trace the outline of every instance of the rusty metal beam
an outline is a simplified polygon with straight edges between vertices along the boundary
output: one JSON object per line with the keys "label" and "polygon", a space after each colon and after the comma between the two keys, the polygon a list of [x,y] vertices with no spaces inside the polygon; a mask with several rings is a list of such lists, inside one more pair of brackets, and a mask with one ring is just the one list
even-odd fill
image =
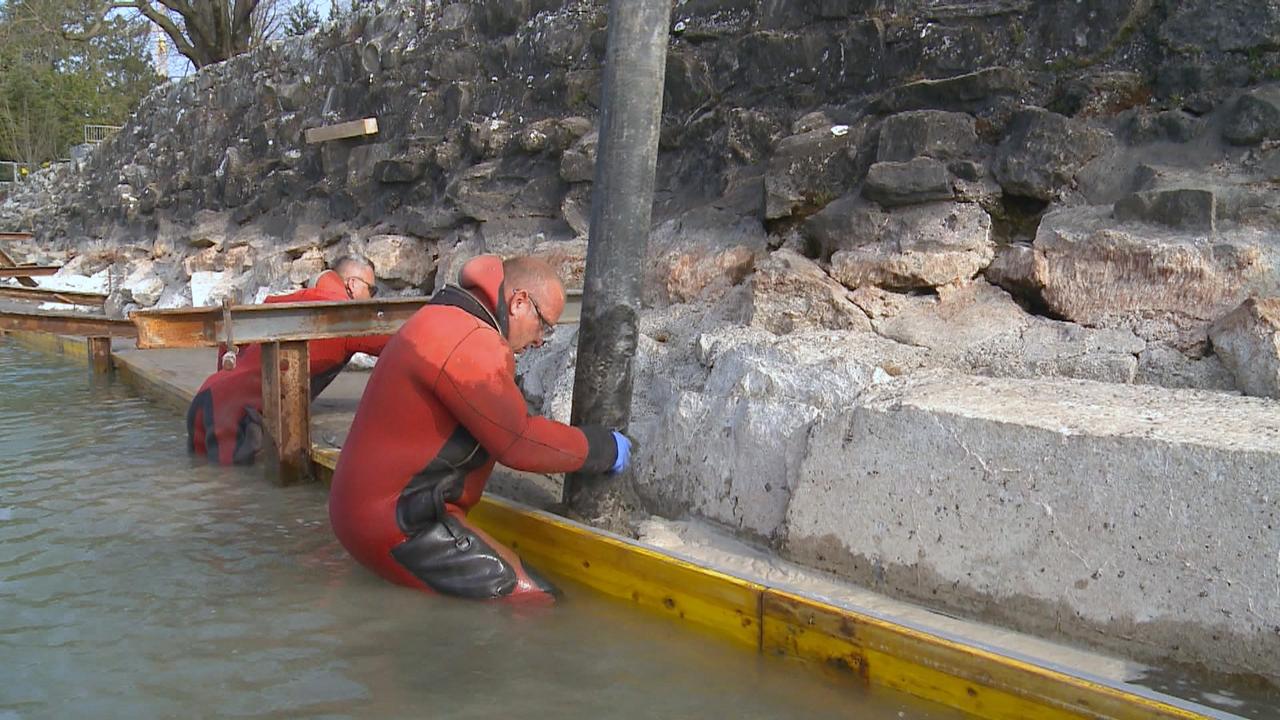
{"label": "rusty metal beam", "polygon": [[263,420],[279,466],[279,482],[283,485],[293,485],[311,480],[310,441],[310,394],[309,349],[306,341],[262,344],[262,380]]}
{"label": "rusty metal beam", "polygon": [[91,368],[95,374],[107,374],[112,368],[111,348],[111,337],[89,337],[86,341]]}
{"label": "rusty metal beam", "polygon": [[44,288],[20,287],[0,285],[0,298],[45,302],[58,302],[67,304],[101,308],[106,300],[106,296],[102,294],[59,290]]}
{"label": "rusty metal beam", "polygon": [[0,267],[0,278],[15,278],[28,277],[47,276],[55,274],[60,268],[60,266],[39,266],[30,265],[26,266]]}
{"label": "rusty metal beam", "polygon": [[[2,250],[0,250],[0,267],[10,267],[18,265],[13,259]],[[38,287],[38,283],[28,277],[18,276],[17,281],[22,285],[28,287]]]}
{"label": "rusty metal beam", "polygon": [[132,322],[125,320],[112,319],[97,315],[74,313],[15,310],[0,308],[0,330],[18,330],[90,337],[136,337],[136,329]]}
{"label": "rusty metal beam", "polygon": [[[231,306],[230,313],[235,341],[238,345],[385,334],[393,333],[428,301],[427,297],[317,303],[283,303]],[[131,312],[130,318],[138,329],[138,348],[143,349],[205,347],[216,346],[226,338],[221,306]],[[580,305],[580,293],[570,292],[561,323],[577,322]]]}

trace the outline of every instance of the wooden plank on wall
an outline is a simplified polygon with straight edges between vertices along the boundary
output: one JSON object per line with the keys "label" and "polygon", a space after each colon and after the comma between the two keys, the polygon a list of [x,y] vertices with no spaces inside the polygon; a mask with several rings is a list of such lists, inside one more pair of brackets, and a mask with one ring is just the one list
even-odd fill
{"label": "wooden plank on wall", "polygon": [[351,121],[333,125],[306,129],[305,138],[308,145],[332,140],[373,135],[379,132],[377,118],[366,118],[359,120]]}

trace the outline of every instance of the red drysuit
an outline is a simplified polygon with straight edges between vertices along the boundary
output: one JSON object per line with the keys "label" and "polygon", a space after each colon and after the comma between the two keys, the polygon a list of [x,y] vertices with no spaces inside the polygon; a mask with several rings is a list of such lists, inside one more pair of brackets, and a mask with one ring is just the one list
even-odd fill
{"label": "red drysuit", "polygon": [[341,452],[330,490],[330,517],[336,536],[355,559],[387,579],[406,586],[469,598],[546,597],[551,588],[528,571],[515,554],[469,524],[465,514],[479,500],[495,462],[520,470],[547,473],[608,471],[617,459],[617,445],[609,430],[601,427],[574,427],[529,414],[523,396],[515,382],[515,358],[503,334],[506,309],[501,259],[484,255],[467,263],[460,276],[461,287],[448,286],[412,317],[388,343],[370,379]]}
{"label": "red drysuit", "polygon": [[[235,369],[219,370],[207,378],[192,401],[187,414],[188,449],[223,464],[251,464],[262,443],[261,348],[257,344],[239,349]],[[368,336],[308,341],[312,400],[330,384],[357,351],[378,356],[391,336]],[[266,299],[267,303],[344,301],[349,299],[341,277],[331,270],[321,274],[314,287]]]}

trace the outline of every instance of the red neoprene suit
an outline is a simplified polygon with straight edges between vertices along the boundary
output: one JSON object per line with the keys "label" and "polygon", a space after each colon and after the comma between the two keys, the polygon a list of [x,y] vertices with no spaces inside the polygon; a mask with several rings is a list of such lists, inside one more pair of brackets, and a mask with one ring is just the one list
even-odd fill
{"label": "red neoprene suit", "polygon": [[514,378],[515,358],[502,333],[499,318],[506,314],[501,259],[486,255],[469,261],[460,275],[461,287],[448,287],[414,315],[388,343],[368,383],[332,479],[329,515],[337,537],[356,560],[389,580],[407,586],[474,598],[510,597],[540,590],[512,552],[466,522],[465,513],[479,500],[495,462],[520,470],[546,473],[606,471],[616,460],[616,446],[609,431],[596,427],[574,427],[530,414]]}
{"label": "red neoprene suit", "polygon": [[[188,445],[190,451],[207,455],[221,464],[251,463],[260,445],[261,429],[255,425],[262,412],[261,381],[261,347],[249,344],[238,351],[235,369],[217,371],[206,379],[195,396],[188,413]],[[357,351],[378,356],[389,339],[389,335],[315,340],[308,343],[312,398],[318,395],[337,375]],[[346,301],[349,297],[342,280],[334,271],[327,271],[320,275],[313,287],[287,294],[266,298],[266,303],[322,302]]]}

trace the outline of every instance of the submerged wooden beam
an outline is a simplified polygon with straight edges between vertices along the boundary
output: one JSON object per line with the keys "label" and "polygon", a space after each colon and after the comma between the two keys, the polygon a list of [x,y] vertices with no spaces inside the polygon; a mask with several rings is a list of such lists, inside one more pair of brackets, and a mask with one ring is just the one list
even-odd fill
{"label": "submerged wooden beam", "polygon": [[89,337],[135,337],[137,332],[133,323],[127,320],[111,319],[104,316],[70,312],[53,312],[0,309],[0,330],[14,330]]}
{"label": "submerged wooden beam", "polygon": [[313,144],[332,140],[373,135],[379,132],[377,117],[351,121],[338,124],[306,129],[305,134],[306,143]]}
{"label": "submerged wooden beam", "polygon": [[0,298],[42,302],[51,302],[91,307],[101,308],[106,300],[106,296],[102,294],[34,287],[20,287],[0,285]]}
{"label": "submerged wooden beam", "polygon": [[[230,313],[235,341],[238,345],[388,334],[393,333],[429,300],[425,297],[315,303],[282,303],[231,306]],[[162,310],[135,311],[129,315],[138,330],[138,348],[143,349],[207,347],[216,346],[225,339],[224,312],[221,306]],[[561,324],[576,323],[580,310],[580,291],[569,291]]]}
{"label": "submerged wooden beam", "polygon": [[0,267],[0,278],[15,278],[45,276],[54,275],[60,268],[60,266],[14,266],[10,267]]}

